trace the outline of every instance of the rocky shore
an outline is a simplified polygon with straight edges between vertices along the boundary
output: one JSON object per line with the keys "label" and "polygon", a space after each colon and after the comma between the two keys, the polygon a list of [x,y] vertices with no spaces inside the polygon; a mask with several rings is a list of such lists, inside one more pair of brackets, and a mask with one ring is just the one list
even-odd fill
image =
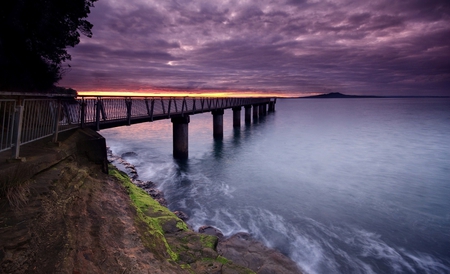
{"label": "rocky shore", "polygon": [[[294,262],[278,251],[267,247],[262,243],[253,238],[250,234],[242,232],[228,237],[224,237],[223,233],[217,228],[210,226],[203,226],[198,229],[198,233],[210,235],[217,237],[218,241],[217,246],[217,252],[222,256],[233,261],[233,262],[246,267],[258,273],[302,273]],[[117,166],[122,166],[124,170],[134,184],[142,189],[161,205],[167,208],[167,203],[164,197],[164,193],[159,190],[154,182],[140,180],[136,167],[125,159],[137,156],[137,152],[127,152],[121,155],[115,155],[108,147],[108,160],[113,164]],[[186,222],[189,218],[183,211],[173,211],[175,215]]]}
{"label": "rocky shore", "polygon": [[192,231],[181,218],[188,218],[181,213],[176,215],[163,206],[165,202],[163,194],[151,183],[138,181],[138,177],[130,176],[106,164],[106,149],[103,137],[89,130],[79,130],[62,135],[58,144],[53,144],[46,140],[22,148],[27,161],[7,162],[4,153],[0,154],[0,182],[2,186],[15,182],[23,199],[14,205],[4,194],[0,195],[0,273],[191,273],[300,273],[294,262],[275,250],[269,249],[246,234],[238,234],[228,238],[222,237],[218,231],[210,227],[203,227],[200,233]]}

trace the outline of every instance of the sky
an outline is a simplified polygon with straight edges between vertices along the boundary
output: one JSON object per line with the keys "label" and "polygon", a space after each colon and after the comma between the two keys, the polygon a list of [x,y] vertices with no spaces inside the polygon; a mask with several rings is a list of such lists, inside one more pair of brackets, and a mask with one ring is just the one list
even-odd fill
{"label": "sky", "polygon": [[98,0],[87,19],[94,25],[92,38],[82,37],[79,45],[68,50],[72,58],[59,85],[73,88],[80,92],[146,92],[155,93],[176,92],[196,94],[210,93],[231,94],[275,94],[295,96],[334,92],[359,95],[450,95],[450,0],[257,0],[253,1],[211,0]]}

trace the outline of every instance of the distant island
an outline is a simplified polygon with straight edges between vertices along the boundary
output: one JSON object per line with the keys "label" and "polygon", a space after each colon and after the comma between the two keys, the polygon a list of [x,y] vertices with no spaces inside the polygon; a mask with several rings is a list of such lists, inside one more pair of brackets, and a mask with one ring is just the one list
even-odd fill
{"label": "distant island", "polygon": [[298,97],[296,98],[302,99],[307,98],[305,99],[316,98],[344,98],[450,98],[449,96],[384,96],[364,95],[348,95],[337,92],[333,92],[331,93],[323,94],[311,96],[302,97]]}
{"label": "distant island", "polygon": [[379,96],[375,96],[367,95],[369,96],[357,95],[348,95],[337,92],[333,92],[333,93],[322,94],[318,95],[302,97],[298,97],[301,98],[380,98]]}

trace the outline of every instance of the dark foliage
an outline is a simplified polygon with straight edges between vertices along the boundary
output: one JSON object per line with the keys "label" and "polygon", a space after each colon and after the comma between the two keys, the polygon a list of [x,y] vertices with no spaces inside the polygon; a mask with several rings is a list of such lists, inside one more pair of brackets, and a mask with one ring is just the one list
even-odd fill
{"label": "dark foliage", "polygon": [[90,9],[96,0],[4,0],[0,6],[0,91],[44,91],[50,89],[62,76],[63,71],[62,62],[72,59],[66,50],[67,46],[73,47],[80,42],[80,33],[89,37],[93,36],[91,30],[93,25],[84,19],[90,14]]}

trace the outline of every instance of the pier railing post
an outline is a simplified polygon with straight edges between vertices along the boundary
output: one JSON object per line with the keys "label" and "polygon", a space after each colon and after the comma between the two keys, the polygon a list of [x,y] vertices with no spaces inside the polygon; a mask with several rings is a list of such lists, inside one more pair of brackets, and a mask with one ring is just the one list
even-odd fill
{"label": "pier railing post", "polygon": [[22,130],[23,116],[24,109],[23,102],[22,100],[18,100],[18,105],[16,106],[15,113],[14,121],[13,136],[12,158],[15,159],[19,159],[20,147]]}
{"label": "pier railing post", "polygon": [[86,103],[84,98],[82,98],[80,104],[80,120],[81,128],[84,128],[85,126],[86,107]]}
{"label": "pier railing post", "polygon": [[99,131],[100,129],[100,115],[101,109],[100,100],[102,99],[98,98],[97,97],[96,104],[96,130]]}
{"label": "pier railing post", "polygon": [[184,115],[186,116],[181,116],[171,117],[171,121],[173,125],[173,157],[176,159],[188,159],[188,125],[190,121],[190,115]]}
{"label": "pier railing post", "polygon": [[[57,102],[55,117],[54,124],[54,129],[53,140],[52,138],[53,143],[56,143],[58,139],[59,127],[59,123],[61,115],[61,105],[62,103],[60,99],[58,99]],[[70,122],[70,117],[67,113],[67,118]]]}
{"label": "pier railing post", "polygon": [[127,125],[131,125],[132,106],[132,100],[130,97],[129,99],[125,99],[126,106],[127,112]]}

